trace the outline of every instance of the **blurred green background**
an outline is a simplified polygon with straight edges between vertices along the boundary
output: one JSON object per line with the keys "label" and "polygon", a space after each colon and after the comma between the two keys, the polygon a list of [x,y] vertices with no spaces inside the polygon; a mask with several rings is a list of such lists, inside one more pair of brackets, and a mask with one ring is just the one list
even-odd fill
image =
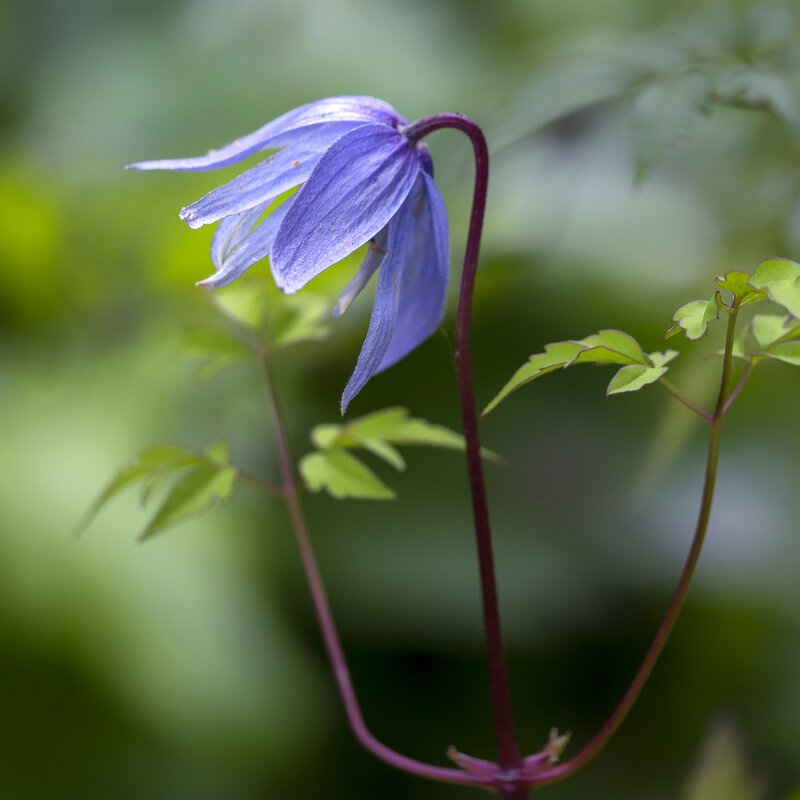
{"label": "blurred green background", "polygon": [[[201,154],[300,104],[336,93],[383,97],[411,120],[444,109],[464,112],[484,125],[493,150],[492,182],[474,318],[474,362],[479,406],[487,402],[524,359],[548,342],[616,326],[658,350],[675,306],[711,295],[715,273],[752,269],[765,256],[800,257],[797,115],[800,67],[796,5],[628,0],[184,0],[6,0],[0,4],[0,425],[0,796],[23,800],[131,798],[213,800],[466,797],[471,792],[398,775],[361,752],[349,737],[322,651],[283,508],[242,488],[222,507],[140,546],[134,538],[146,519],[134,492],[113,502],[79,540],[73,528],[111,474],[146,444],[165,441],[200,447],[225,438],[239,463],[273,480],[277,473],[260,376],[246,365],[201,383],[179,349],[185,325],[212,314],[207,295],[192,284],[208,274],[210,230],[191,232],[176,213],[217,183],[217,175],[133,174],[121,170],[131,160]],[[606,400],[607,370],[584,370],[555,376],[522,390],[483,423],[484,442],[508,460],[488,473],[519,738],[527,753],[540,749],[551,726],[573,731],[573,749],[587,742],[621,695],[663,613],[689,543],[700,492],[706,432],[659,388]],[[543,790],[555,798],[787,800],[800,782],[800,634],[797,370],[779,364],[760,368],[728,421],[709,540],[684,615],[637,708],[602,755],[571,781]],[[463,462],[451,452],[412,450],[402,476],[373,465],[401,494],[397,503],[342,502],[308,496],[309,524],[368,722],[386,744],[417,758],[441,764],[447,744],[481,757],[493,757],[474,552]],[[363,296],[326,342],[287,349],[275,362],[297,456],[307,451],[310,426],[338,419],[338,401],[364,336],[371,300]],[[458,427],[452,341],[452,304],[443,331],[364,390],[350,408],[353,416],[398,403],[432,421]],[[429,141],[451,217],[454,277],[463,248],[472,177],[468,143],[445,131]],[[703,359],[711,342],[689,345],[673,379],[706,403],[713,394],[717,365]],[[696,107],[660,101],[660,84],[709,69],[715,85]],[[333,301],[356,264],[351,260],[317,281]]]}

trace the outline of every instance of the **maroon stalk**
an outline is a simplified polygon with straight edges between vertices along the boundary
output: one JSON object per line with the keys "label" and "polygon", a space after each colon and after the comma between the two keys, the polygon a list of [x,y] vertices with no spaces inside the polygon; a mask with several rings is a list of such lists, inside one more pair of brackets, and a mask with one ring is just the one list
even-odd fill
{"label": "maroon stalk", "polygon": [[734,300],[730,309],[719,391],[714,411],[709,420],[710,430],[705,477],[701,503],[692,544],[679,581],[664,617],[637,671],[618,705],[593,739],[576,755],[564,763],[539,773],[532,781],[533,787],[562,780],[577,772],[599,753],[623,721],[635,703],[649,677],[671,634],[683,605],[700,556],[710,516],[716,478],[722,422],[733,400],[741,389],[742,381],[729,398],[728,391],[730,383],[732,354],[739,301]]}
{"label": "maroon stalk", "polygon": [[477,124],[462,114],[444,113],[422,119],[408,126],[403,132],[412,141],[417,141],[438,129],[452,128],[467,134],[473,146],[476,170],[472,210],[462,273],[456,325],[456,355],[458,384],[476,536],[481,583],[483,611],[495,733],[497,742],[498,762],[501,769],[510,772],[518,770],[521,764],[512,715],[509,683],[500,620],[488,508],[481,456],[471,368],[470,333],[472,302],[487,193],[489,157],[485,137]]}
{"label": "maroon stalk", "polygon": [[365,749],[379,759],[399,770],[432,780],[457,784],[490,787],[493,783],[492,778],[473,775],[459,769],[440,767],[424,763],[400,754],[382,743],[370,732],[364,720],[345,657],[305,525],[299,498],[299,489],[295,478],[284,418],[271,371],[268,355],[262,351],[260,357],[264,370],[272,412],[282,479],[282,491],[287,507],[322,636],[349,724],[356,739]]}

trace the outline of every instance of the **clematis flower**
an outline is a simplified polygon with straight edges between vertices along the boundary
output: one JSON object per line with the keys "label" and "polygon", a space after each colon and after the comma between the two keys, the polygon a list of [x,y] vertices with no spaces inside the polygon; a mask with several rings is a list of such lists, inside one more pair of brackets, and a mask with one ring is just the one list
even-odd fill
{"label": "clematis flower", "polygon": [[[236,163],[259,151],[280,148],[277,152],[182,210],[179,215],[194,229],[218,221],[211,245],[211,258],[216,272],[198,284],[211,289],[229,284],[257,262],[269,255],[273,278],[285,293],[296,292],[320,273],[366,243],[370,244],[360,269],[341,294],[334,315],[341,316],[377,271],[376,293],[368,331],[354,371],[343,393],[342,411],[373,375],[397,363],[438,328],[444,313],[448,273],[449,243],[446,209],[433,177],[432,162],[424,144],[410,140],[403,134],[408,122],[386,103],[370,97],[344,96],[320,100],[291,111],[252,133],[202,157],[139,162],[129,167],[137,170],[209,171]],[[300,190],[272,210],[275,199],[300,184]]]}

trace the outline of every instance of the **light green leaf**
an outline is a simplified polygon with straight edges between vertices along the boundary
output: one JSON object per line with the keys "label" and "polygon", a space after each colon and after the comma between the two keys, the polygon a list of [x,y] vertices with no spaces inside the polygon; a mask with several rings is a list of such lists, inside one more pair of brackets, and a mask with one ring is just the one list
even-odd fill
{"label": "light green leaf", "polygon": [[787,342],[773,346],[769,351],[765,353],[766,356],[792,365],[796,365],[800,366],[800,342],[794,341]]}
{"label": "light green leaf", "polygon": [[340,448],[322,452],[318,451],[304,456],[300,461],[299,470],[308,488],[315,492],[324,490],[336,498],[386,499],[395,499],[395,493],[378,478],[371,470],[352,454]]}
{"label": "light green leaf", "polygon": [[152,472],[152,467],[139,464],[134,464],[123,469],[108,483],[81,520],[76,527],[76,531],[80,533],[84,531],[104,505],[122,490],[134,482],[143,478]]}
{"label": "light green leaf", "polygon": [[[631,336],[621,331],[613,329],[605,329],[586,337],[578,341],[586,348],[602,348],[609,351],[609,355],[602,353],[597,353],[597,358],[588,358],[579,360],[600,362],[609,361],[613,363],[647,363],[647,357],[638,342]],[[626,360],[619,359],[620,355],[626,357]]]}
{"label": "light green leaf", "polygon": [[763,291],[756,290],[749,284],[750,274],[739,271],[730,271],[723,276],[717,276],[716,281],[720,288],[730,290],[740,306],[763,299],[766,295]]}
{"label": "light green leaf", "polygon": [[655,366],[633,365],[623,366],[613,377],[607,388],[607,395],[611,395],[626,392],[636,391],[659,380],[668,370],[666,364],[678,355],[677,351],[670,350],[664,353],[656,352],[648,355]]}
{"label": "light green leaf", "polygon": [[199,373],[201,378],[209,378],[228,366],[251,358],[253,354],[252,349],[232,335],[222,330],[211,328],[195,328],[186,333],[182,347],[184,354],[190,357],[201,358],[205,361]]}
{"label": "light green leaf", "polygon": [[565,341],[545,345],[545,352],[530,356],[528,362],[518,369],[500,391],[484,409],[482,415],[486,415],[508,396],[522,386],[531,381],[571,362],[584,348],[578,341]]}
{"label": "light green leaf", "polygon": [[[745,360],[750,359],[761,359],[769,356],[772,349],[781,343],[789,341],[800,336],[800,322],[790,315],[775,315],[763,314],[754,316],[746,328],[735,339],[732,353],[734,357]],[[718,351],[715,355],[721,356],[724,351]]]}
{"label": "light green leaf", "polygon": [[314,445],[319,449],[324,450],[333,448],[344,434],[345,426],[340,424],[321,424],[314,427],[311,432],[310,437]]}
{"label": "light green leaf", "polygon": [[218,464],[227,466],[229,463],[229,451],[227,445],[222,441],[218,441],[209,446],[206,450],[206,454],[210,460]]}
{"label": "light green leaf", "polygon": [[271,305],[278,294],[277,289],[271,291],[271,287],[266,279],[260,279],[256,280],[252,278],[244,280],[240,279],[225,287],[214,290],[212,296],[214,304],[225,316],[251,330],[257,332],[261,330],[267,318]]}
{"label": "light green leaf", "polygon": [[145,529],[140,538],[144,540],[189,517],[198,514],[217,502],[228,497],[232,491],[236,480],[236,471],[231,467],[223,467],[214,465],[199,468],[190,472],[173,487],[161,506]]}
{"label": "light green leaf", "polygon": [[639,184],[659,162],[665,153],[681,140],[688,136],[698,114],[706,108],[708,87],[706,77],[699,72],[691,71],[665,79],[648,87],[641,92],[634,103],[631,114],[631,131],[634,154],[635,183]]}
{"label": "light green leaf", "polygon": [[308,291],[304,291],[298,294],[280,297],[280,302],[276,303],[269,320],[269,343],[274,350],[305,341],[320,341],[328,338],[330,331],[331,308],[326,297]]}
{"label": "light green leaf", "polygon": [[705,744],[699,761],[683,792],[683,800],[760,800],[764,795],[763,787],[760,781],[752,776],[747,766],[742,746],[738,737],[729,725],[721,725],[714,729]]}
{"label": "light green leaf", "polygon": [[719,74],[713,93],[714,101],[723,105],[771,112],[780,117],[792,127],[797,128],[800,117],[796,94],[787,78],[775,72],[759,68],[746,67],[737,65]]}
{"label": "light green leaf", "polygon": [[410,417],[408,409],[399,407],[392,407],[362,417],[353,421],[346,426],[348,434],[361,441],[382,440],[398,444],[435,446],[459,450],[464,450],[464,439],[462,435],[443,426],[430,423],[422,419]]}
{"label": "light green leaf", "polygon": [[700,338],[706,333],[709,322],[718,318],[718,305],[720,301],[719,293],[717,293],[709,300],[692,301],[677,309],[672,318],[673,322],[678,323],[667,331],[665,338],[669,338],[683,330],[688,339],[695,340]]}
{"label": "light green leaf", "polygon": [[174,445],[156,445],[145,448],[138,455],[138,459],[141,464],[149,467],[154,471],[174,470],[205,463],[206,459],[203,455],[191,450]]}
{"label": "light green leaf", "polygon": [[782,315],[755,315],[749,325],[761,350],[765,350],[780,341],[800,335],[800,324],[792,316]]}
{"label": "light green leaf", "polygon": [[794,317],[800,320],[800,265],[788,259],[774,258],[760,262],[750,278],[750,285],[758,290],[765,290],[769,299],[781,305]]}
{"label": "light green leaf", "polygon": [[609,364],[619,364],[632,369],[618,371],[609,385],[608,395],[628,391],[634,391],[657,380],[667,371],[665,364],[677,355],[676,351],[661,353],[646,354],[636,340],[628,334],[615,329],[606,329],[579,340],[546,344],[544,353],[532,355],[527,363],[517,370],[512,377],[483,411],[483,416],[488,413],[510,394],[525,384],[560,367],[565,368],[580,363]]}

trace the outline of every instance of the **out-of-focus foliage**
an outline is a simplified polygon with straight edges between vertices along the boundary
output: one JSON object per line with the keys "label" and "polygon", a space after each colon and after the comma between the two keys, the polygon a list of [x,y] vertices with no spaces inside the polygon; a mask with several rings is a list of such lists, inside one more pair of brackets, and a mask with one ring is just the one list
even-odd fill
{"label": "out-of-focus foliage", "polygon": [[[798,11],[794,3],[480,0],[106,0],[13,0],[0,5],[0,256],[3,266],[0,290],[0,742],[0,795],[27,800],[137,798],[202,800],[301,797],[457,798],[466,790],[424,784],[370,760],[349,739],[322,653],[281,504],[249,490],[139,547],[131,534],[148,523],[135,491],[119,493],[80,539],[71,532],[111,474],[149,443],[170,441],[200,453],[214,441],[229,441],[232,463],[274,482],[278,474],[259,368],[245,353],[262,318],[239,309],[223,327],[196,281],[209,275],[209,232],[188,230],[176,213],[209,188],[207,176],[125,174],[125,162],[207,150],[307,101],[344,92],[380,95],[411,119],[442,110],[461,110],[485,125],[493,152],[490,194],[475,308],[473,354],[478,401],[482,407],[529,354],[579,331],[620,328],[642,342],[661,341],[664,320],[687,297],[704,297],[708,275],[749,269],[767,257],[800,258],[800,189],[797,160]],[[607,376],[578,369],[518,392],[484,422],[483,440],[507,465],[487,470],[514,698],[523,750],[537,749],[553,724],[574,733],[565,757],[586,742],[617,701],[667,603],[695,520],[704,440],[691,414],[654,390],[602,400]],[[700,751],[710,719],[729,710],[739,719],[748,774],[766,775],[767,797],[785,798],[797,789],[800,635],[797,372],[765,358],[728,419],[707,549],[674,638],[634,712],[603,755],[568,783],[544,789],[553,799],[675,797]],[[310,529],[368,722],[388,744],[414,757],[441,762],[451,741],[471,754],[493,756],[466,479],[458,455],[433,448],[407,448],[408,469],[393,476],[398,503],[337,502],[322,494],[304,496]],[[298,300],[272,359],[297,456],[314,426],[334,418],[367,325],[371,298],[359,298],[343,320],[323,320],[360,262],[357,255],[323,274]],[[458,430],[451,323],[442,333],[372,383],[353,403],[352,418],[395,405]],[[468,143],[445,131],[429,139],[451,221],[455,286],[471,191]],[[699,400],[713,391],[717,368],[680,337],[674,379]],[[216,378],[200,382],[182,354],[185,331],[216,330],[189,334],[189,349]],[[769,350],[763,321],[750,334]],[[720,346],[718,325],[709,327],[710,349]],[[267,264],[252,270],[268,286]]]}
{"label": "out-of-focus foliage", "polygon": [[315,426],[311,432],[311,438],[317,450],[301,459],[299,469],[308,487],[314,491],[324,490],[336,498],[389,499],[396,497],[395,493],[360,460],[350,452],[353,448],[366,450],[398,470],[405,470],[406,462],[395,445],[424,445],[464,451],[465,443],[462,435],[440,425],[435,425],[421,419],[410,417],[408,410],[403,408],[389,408],[340,424],[324,424]]}

